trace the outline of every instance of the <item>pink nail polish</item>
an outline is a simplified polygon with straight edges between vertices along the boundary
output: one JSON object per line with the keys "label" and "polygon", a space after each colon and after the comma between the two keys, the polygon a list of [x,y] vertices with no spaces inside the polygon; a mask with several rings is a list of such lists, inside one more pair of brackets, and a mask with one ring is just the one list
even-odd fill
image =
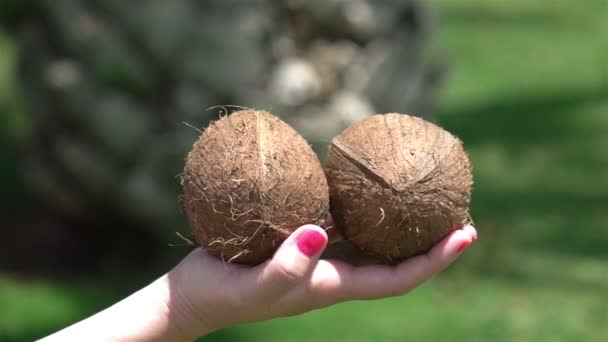
{"label": "pink nail polish", "polygon": [[319,253],[326,243],[326,239],[324,235],[315,230],[308,230],[301,233],[296,239],[296,243],[300,251],[307,256],[311,257]]}
{"label": "pink nail polish", "polygon": [[473,241],[465,241],[458,247],[457,252],[458,253],[460,253],[468,247],[472,242]]}

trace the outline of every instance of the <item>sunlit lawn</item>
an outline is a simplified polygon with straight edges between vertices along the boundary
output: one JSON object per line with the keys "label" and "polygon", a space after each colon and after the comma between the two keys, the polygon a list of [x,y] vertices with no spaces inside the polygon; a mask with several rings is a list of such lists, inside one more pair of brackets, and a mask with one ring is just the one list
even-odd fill
{"label": "sunlit lawn", "polygon": [[[211,335],[209,341],[238,339],[273,341],[365,340],[436,341],[608,341],[608,38],[608,3],[602,0],[570,1],[480,1],[447,0],[439,2],[441,11],[440,29],[435,43],[437,55],[444,55],[450,67],[438,107],[438,122],[462,138],[473,162],[476,181],[472,212],[481,237],[452,268],[407,296],[373,302],[352,302],[297,317],[237,327]],[[105,291],[94,283],[84,282],[73,284],[18,282],[7,275],[0,278],[0,340],[28,340],[78,319],[107,305],[132,289]]]}
{"label": "sunlit lawn", "polygon": [[608,175],[608,39],[608,4],[604,1],[453,1],[441,1],[441,19],[437,51],[446,54],[450,69],[439,107],[439,123],[462,138],[473,162],[476,182],[474,196],[473,215],[480,232],[480,240],[448,271],[406,297],[375,302],[350,303],[300,317],[236,328],[217,335],[218,339],[234,336],[296,341],[331,340],[484,341],[599,341],[608,339]]}

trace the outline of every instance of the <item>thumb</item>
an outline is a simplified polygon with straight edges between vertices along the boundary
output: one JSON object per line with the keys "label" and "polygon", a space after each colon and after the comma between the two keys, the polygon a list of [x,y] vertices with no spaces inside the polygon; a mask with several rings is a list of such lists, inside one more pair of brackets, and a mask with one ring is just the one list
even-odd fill
{"label": "thumb", "polygon": [[327,243],[328,239],[327,235],[323,229],[314,225],[304,225],[296,230],[284,241],[271,260],[264,264],[260,265],[261,269],[257,280],[258,288],[262,293],[259,294],[264,297],[271,297],[276,298],[281,296],[290,289],[305,279],[310,275]]}

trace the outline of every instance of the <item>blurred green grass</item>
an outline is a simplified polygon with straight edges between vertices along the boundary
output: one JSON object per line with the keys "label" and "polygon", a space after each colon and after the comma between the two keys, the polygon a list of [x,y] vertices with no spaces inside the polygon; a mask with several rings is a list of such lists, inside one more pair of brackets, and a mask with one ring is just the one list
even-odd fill
{"label": "blurred green grass", "polygon": [[[441,12],[436,51],[446,56],[450,70],[438,103],[438,122],[463,140],[472,160],[476,182],[472,210],[481,238],[450,269],[407,296],[372,302],[350,302],[300,316],[241,326],[216,333],[202,340],[227,341],[235,339],[308,341],[319,340],[482,341],[602,341],[608,339],[608,267],[608,176],[608,4],[605,0],[555,1],[444,0],[437,3]],[[0,341],[31,340],[103,308],[136,288],[105,290],[94,282],[75,283],[18,281],[5,274],[0,279]],[[11,79],[9,66],[15,58],[0,55],[0,112],[16,108],[8,99],[15,91],[7,85]],[[9,40],[0,35],[0,51],[12,51]],[[13,115],[13,125],[26,127],[19,115]]]}

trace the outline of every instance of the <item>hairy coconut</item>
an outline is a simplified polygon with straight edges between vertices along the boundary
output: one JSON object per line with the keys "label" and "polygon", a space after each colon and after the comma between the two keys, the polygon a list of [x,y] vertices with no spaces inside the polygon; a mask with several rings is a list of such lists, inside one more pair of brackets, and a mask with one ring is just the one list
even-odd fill
{"label": "hairy coconut", "polygon": [[288,125],[276,117],[264,111],[245,110],[233,113],[211,124],[197,140],[188,156],[182,178],[183,192],[183,205],[191,227],[198,243],[210,252],[226,261],[249,264],[258,264],[272,256],[279,244],[291,233],[301,225],[310,223],[322,224],[327,216],[329,208],[329,197],[326,179],[318,158],[306,141]]}
{"label": "hairy coconut", "polygon": [[413,116],[392,113],[371,116],[346,129],[332,140],[325,164],[325,169],[330,191],[331,213],[337,226],[348,240],[368,255],[380,258],[386,262],[395,262],[427,251],[451,231],[460,227],[470,219],[468,212],[473,182],[470,163],[460,140],[438,126]]}

